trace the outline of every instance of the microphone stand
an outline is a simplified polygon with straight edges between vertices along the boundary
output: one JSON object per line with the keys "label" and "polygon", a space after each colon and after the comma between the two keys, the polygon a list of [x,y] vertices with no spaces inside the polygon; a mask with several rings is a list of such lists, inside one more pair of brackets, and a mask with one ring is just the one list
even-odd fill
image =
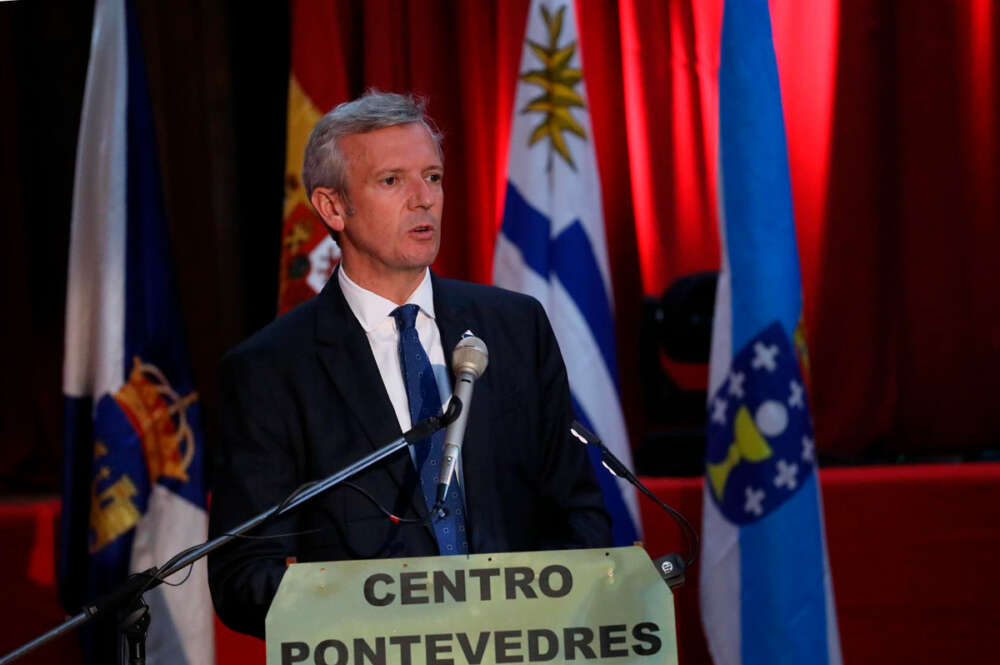
{"label": "microphone stand", "polygon": [[302,504],[334,487],[348,478],[403,449],[413,442],[425,439],[454,421],[463,408],[459,400],[451,400],[443,414],[420,421],[400,437],[324,479],[300,487],[280,503],[266,510],[214,539],[182,551],[162,565],[130,576],[116,589],[98,598],[80,612],[55,628],[28,642],[0,659],[0,665],[11,663],[35,649],[109,611],[125,608],[120,628],[125,635],[128,645],[129,665],[143,665],[145,661],[145,639],[150,620],[150,614],[142,596],[145,592],[158,586],[167,578],[249,531],[296,509]]}

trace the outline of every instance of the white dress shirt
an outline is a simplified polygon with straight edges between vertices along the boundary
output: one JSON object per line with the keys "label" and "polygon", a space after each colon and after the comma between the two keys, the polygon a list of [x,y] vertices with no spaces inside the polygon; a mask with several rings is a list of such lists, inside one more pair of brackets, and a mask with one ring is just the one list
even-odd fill
{"label": "white dress shirt", "polygon": [[[405,432],[412,426],[407,397],[398,350],[399,336],[395,320],[390,314],[399,306],[392,301],[363,288],[351,280],[341,265],[337,273],[340,286],[347,303],[364,330],[369,342],[383,382],[397,417],[401,431]],[[428,356],[434,373],[442,404],[446,405],[451,393],[450,381],[439,331],[435,318],[432,283],[428,269],[421,283],[409,297],[406,304],[417,304],[420,308],[415,324],[420,342]]]}

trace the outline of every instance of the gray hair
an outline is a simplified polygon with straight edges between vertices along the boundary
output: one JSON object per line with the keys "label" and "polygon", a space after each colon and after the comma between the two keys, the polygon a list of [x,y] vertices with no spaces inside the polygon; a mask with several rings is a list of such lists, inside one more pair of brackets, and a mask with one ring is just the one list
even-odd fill
{"label": "gray hair", "polygon": [[339,138],[404,124],[419,123],[427,129],[436,147],[439,157],[443,160],[441,145],[442,136],[431,119],[425,114],[426,100],[408,95],[382,92],[372,89],[359,98],[339,105],[325,115],[316,125],[312,131],[306,147],[302,175],[302,180],[309,198],[316,187],[330,187],[347,202],[347,158],[337,144]]}

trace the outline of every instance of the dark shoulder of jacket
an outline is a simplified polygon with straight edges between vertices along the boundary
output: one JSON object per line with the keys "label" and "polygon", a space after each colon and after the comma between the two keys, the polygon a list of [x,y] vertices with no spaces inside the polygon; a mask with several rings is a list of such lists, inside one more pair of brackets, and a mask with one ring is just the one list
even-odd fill
{"label": "dark shoulder of jacket", "polygon": [[222,363],[227,364],[264,357],[274,359],[296,355],[307,349],[314,348],[316,333],[316,316],[319,298],[314,296],[266,325],[227,352],[223,358]]}
{"label": "dark shoulder of jacket", "polygon": [[435,298],[439,292],[446,293],[451,302],[486,310],[518,312],[542,311],[541,305],[534,297],[495,286],[444,278],[434,275]]}

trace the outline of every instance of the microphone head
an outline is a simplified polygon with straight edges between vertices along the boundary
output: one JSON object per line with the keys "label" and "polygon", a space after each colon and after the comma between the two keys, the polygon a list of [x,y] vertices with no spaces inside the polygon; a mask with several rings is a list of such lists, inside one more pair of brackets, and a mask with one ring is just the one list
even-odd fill
{"label": "microphone head", "polygon": [[482,375],[488,364],[488,351],[484,342],[475,335],[461,338],[454,350],[452,360],[452,370],[457,377],[464,372],[470,373],[477,379]]}

